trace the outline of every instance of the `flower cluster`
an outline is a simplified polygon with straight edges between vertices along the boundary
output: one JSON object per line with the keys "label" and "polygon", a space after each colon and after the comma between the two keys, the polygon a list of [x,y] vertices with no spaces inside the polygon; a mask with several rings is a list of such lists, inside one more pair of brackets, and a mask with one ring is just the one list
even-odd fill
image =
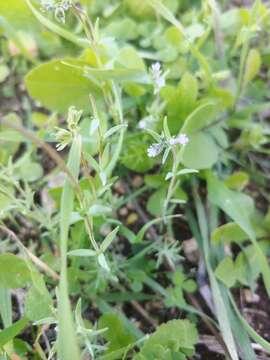
{"label": "flower cluster", "polygon": [[79,111],[73,106],[69,108],[69,109],[67,121],[68,126],[68,130],[66,129],[61,128],[57,127],[55,129],[56,131],[55,136],[56,140],[58,143],[56,146],[57,151],[62,151],[65,147],[69,145],[69,144],[72,140],[73,136],[76,134],[79,129],[78,124],[81,118],[83,111]]}
{"label": "flower cluster", "polygon": [[57,20],[63,23],[65,23],[65,15],[66,11],[68,11],[72,5],[72,1],[70,0],[63,0],[56,2],[53,0],[41,0],[41,4],[42,8],[46,11],[54,11],[54,14]]}
{"label": "flower cluster", "polygon": [[168,140],[169,141],[163,140],[160,141],[160,142],[152,144],[147,150],[147,153],[148,157],[155,157],[159,155],[163,150],[165,148],[169,146],[172,146],[170,147],[177,145],[185,146],[189,141],[189,139],[187,135],[185,134],[181,134],[176,137],[173,137]]}
{"label": "flower cluster", "polygon": [[160,142],[161,143],[155,143],[150,146],[147,150],[148,157],[155,157],[159,155],[162,151],[164,147],[164,143]]}
{"label": "flower cluster", "polygon": [[165,81],[166,73],[163,73],[161,69],[161,65],[159,62],[155,62],[157,63],[152,64],[151,69],[151,73],[154,86],[154,94],[158,94],[162,88],[166,85],[166,79]]}

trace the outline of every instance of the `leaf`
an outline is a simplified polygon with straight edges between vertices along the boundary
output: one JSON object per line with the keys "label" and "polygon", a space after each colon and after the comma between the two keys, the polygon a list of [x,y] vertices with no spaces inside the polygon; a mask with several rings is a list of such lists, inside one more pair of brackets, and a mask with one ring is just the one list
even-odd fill
{"label": "leaf", "polygon": [[177,88],[176,89],[167,87],[161,92],[161,96],[165,99],[167,103],[169,120],[168,123],[170,129],[174,133],[178,133],[182,126],[184,121],[189,114],[193,111],[195,107],[198,94],[198,84],[197,80],[194,76],[187,72],[183,76]]}
{"label": "leaf", "polygon": [[150,137],[147,135],[143,135],[140,133],[136,133],[126,137],[123,148],[124,149],[121,158],[121,162],[129,169],[139,172],[143,173],[149,170],[153,167],[155,163],[155,159],[147,157],[147,151],[148,147],[151,143],[150,142]]}
{"label": "leaf", "polygon": [[177,89],[177,98],[179,102],[179,109],[183,115],[184,116],[186,116],[194,109],[198,95],[198,82],[196,78],[191,74],[189,72],[185,72]]}
{"label": "leaf", "polygon": [[38,23],[27,6],[24,0],[11,0],[7,1],[0,1],[0,13],[12,26],[18,30],[25,30],[31,32],[35,32],[38,28]]}
{"label": "leaf", "polygon": [[14,338],[22,332],[22,331],[27,325],[29,321],[25,316],[24,318],[23,318],[4,330],[0,331],[0,349],[2,349],[4,345],[5,345]]}
{"label": "leaf", "polygon": [[30,161],[30,159],[26,159],[29,160],[25,162],[18,168],[17,173],[18,177],[19,177],[25,181],[32,182],[36,181],[42,177],[43,175],[43,169],[41,165],[39,163]]}
{"label": "leaf", "polygon": [[211,202],[220,208],[240,226],[244,232],[246,232],[252,242],[253,245],[260,263],[265,286],[269,296],[270,296],[270,271],[267,259],[265,255],[262,251],[256,240],[256,236],[252,224],[251,220],[254,213],[254,204],[252,199],[248,196],[242,193],[230,190],[209,171],[207,174],[207,179],[209,198]]}
{"label": "leaf", "polygon": [[170,131],[168,127],[168,124],[167,117],[164,117],[163,124],[163,129],[166,139],[170,139],[171,137]]}
{"label": "leaf", "polygon": [[116,133],[123,128],[124,128],[128,127],[124,124],[123,125],[119,125],[111,127],[104,135],[104,139],[106,139],[110,137]]}
{"label": "leaf", "polygon": [[33,284],[27,294],[25,302],[25,312],[28,319],[32,321],[37,321],[42,319],[47,318],[52,316],[52,309],[53,305],[51,297],[47,289],[42,275],[37,272],[32,272],[32,278]]}
{"label": "leaf", "polygon": [[244,189],[244,187],[248,184],[249,180],[249,174],[245,172],[241,171],[236,171],[225,180],[225,184],[231,189],[240,191]]}
{"label": "leaf", "polygon": [[138,53],[134,48],[130,46],[125,46],[127,47],[122,48],[117,55],[117,57],[116,62],[126,68],[131,69],[141,70],[141,71],[145,72],[146,68],[143,60]]}
{"label": "leaf", "polygon": [[220,107],[219,103],[215,102],[209,102],[201,105],[192,112],[187,118],[181,130],[182,133],[187,133],[185,134],[190,135],[196,132],[209,125],[215,120],[217,116],[220,112]]}
{"label": "leaf", "polygon": [[149,5],[145,2],[141,2],[141,0],[124,0],[124,2],[131,14],[136,17],[142,18],[154,16],[154,12],[150,5]]}
{"label": "leaf", "polygon": [[99,329],[107,328],[108,329],[104,334],[105,339],[109,342],[109,347],[107,351],[109,353],[116,350],[126,347],[134,342],[135,338],[131,332],[126,328],[124,324],[121,320],[116,314],[112,313],[109,313],[102,315],[98,323]]}
{"label": "leaf", "polygon": [[233,222],[229,222],[229,223],[223,225],[215,229],[212,233],[211,240],[216,243],[221,243],[228,244],[232,242],[238,243],[242,242],[248,238],[248,236],[242,229],[239,225]]}
{"label": "leaf", "polygon": [[238,309],[237,305],[236,305],[234,300],[231,294],[229,294],[230,300],[232,304],[236,314],[243,325],[245,329],[249,335],[255,342],[259,344],[269,353],[270,353],[270,343],[264,339],[250,326],[246,320],[241,314]]}
{"label": "leaf", "polygon": [[100,247],[101,251],[104,252],[107,250],[107,249],[111,244],[114,240],[118,232],[119,228],[119,226],[117,227],[112,231],[108,234],[102,243]]}
{"label": "leaf", "polygon": [[167,190],[166,188],[162,187],[161,188],[154,192],[149,198],[147,202],[147,210],[151,215],[156,216],[160,216],[163,214],[164,208],[164,204],[166,196]]}
{"label": "leaf", "polygon": [[258,50],[256,49],[251,49],[248,54],[245,71],[244,78],[244,85],[248,85],[247,84],[254,79],[259,72],[261,65],[262,61],[261,60],[261,56]]}
{"label": "leaf", "polygon": [[[174,355],[181,353],[184,355],[186,354],[191,356],[194,351],[194,346],[198,340],[198,336],[197,331],[195,325],[188,320],[172,320],[168,322],[159,326],[157,330],[146,340],[139,354],[135,355],[134,360],[147,360],[156,358],[164,360],[166,359],[173,358]],[[182,358],[185,359],[185,356]],[[165,355],[166,357],[162,357]]]}
{"label": "leaf", "polygon": [[[198,170],[192,169],[183,169],[179,171],[178,171],[176,175],[177,176],[185,175],[189,174],[198,173]],[[170,180],[168,179],[172,178],[173,174],[172,172],[169,172],[166,176],[165,180]]]}
{"label": "leaf", "polygon": [[[261,267],[260,260],[257,255],[254,245],[250,245],[245,247],[243,251],[238,254],[235,261],[235,269],[237,278],[239,282],[246,286],[250,286],[250,288],[255,290],[255,283],[259,276],[261,271]],[[260,241],[259,244],[260,247],[264,253],[267,253],[269,247],[267,242]]]}
{"label": "leaf", "polygon": [[228,256],[222,260],[218,265],[218,266],[215,271],[215,273],[216,277],[220,280],[229,288],[235,285],[236,280],[236,273],[233,260],[232,261],[231,257]]}
{"label": "leaf", "polygon": [[51,110],[59,111],[63,113],[67,111],[70,106],[74,106],[79,109],[87,109],[89,106],[89,94],[93,93],[95,97],[100,97],[101,91],[98,84],[85,77],[82,70],[65,65],[62,60],[52,60],[54,61],[39,65],[28,73],[25,79],[26,87],[31,97],[38,101]]}
{"label": "leaf", "polygon": [[4,326],[4,328],[6,328],[12,325],[12,303],[11,294],[10,290],[1,286],[0,287],[0,311],[2,322]]}
{"label": "leaf", "polygon": [[94,217],[101,216],[105,216],[113,211],[112,210],[110,207],[98,204],[95,204],[91,206],[88,211],[88,214]]}
{"label": "leaf", "polygon": [[190,139],[187,145],[183,148],[182,153],[182,163],[187,167],[198,170],[203,169],[211,168],[217,161],[218,157],[218,149],[210,135],[201,132],[190,136]]}
{"label": "leaf", "polygon": [[135,68],[121,68],[105,69],[101,69],[90,67],[85,62],[75,59],[71,59],[73,60],[63,61],[63,64],[70,67],[82,72],[86,78],[91,80],[95,79],[95,81],[103,81],[112,80],[122,82],[131,82],[145,84],[149,84],[150,80],[144,68],[138,68],[138,64],[134,64]]}
{"label": "leaf", "polygon": [[131,82],[143,84],[148,84],[151,82],[150,81],[146,73],[146,72],[136,68],[132,69],[133,68],[127,69],[118,68],[112,69],[107,69],[101,70],[93,68],[88,67],[84,67],[84,72],[86,77],[90,79],[94,78],[100,81],[112,80],[122,82]]}
{"label": "leaf", "polygon": [[69,257],[70,256],[87,257],[93,257],[97,255],[96,251],[89,249],[76,249],[78,250],[73,250],[68,252]]}
{"label": "leaf", "polygon": [[110,268],[105,257],[103,253],[101,253],[100,255],[99,253],[97,260],[98,258],[98,262],[99,264],[105,271],[110,272]]}
{"label": "leaf", "polygon": [[26,262],[22,259],[12,254],[6,253],[0,255],[0,285],[10,289],[17,288],[21,288],[27,285],[31,280],[31,275],[28,267]]}

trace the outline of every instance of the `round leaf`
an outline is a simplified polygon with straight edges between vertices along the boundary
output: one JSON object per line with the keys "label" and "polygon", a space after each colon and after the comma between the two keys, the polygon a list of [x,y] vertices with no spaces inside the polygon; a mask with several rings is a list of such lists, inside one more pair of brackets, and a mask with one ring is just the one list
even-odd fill
{"label": "round leaf", "polygon": [[211,168],[216,162],[218,158],[218,149],[214,142],[210,136],[204,133],[199,133],[191,136],[189,142],[183,150],[182,157],[183,164],[187,167],[195,169],[204,169]]}
{"label": "round leaf", "polygon": [[29,269],[25,261],[22,259],[12,254],[7,253],[0,255],[0,284],[7,288],[20,288],[25,286],[31,281],[31,277]]}

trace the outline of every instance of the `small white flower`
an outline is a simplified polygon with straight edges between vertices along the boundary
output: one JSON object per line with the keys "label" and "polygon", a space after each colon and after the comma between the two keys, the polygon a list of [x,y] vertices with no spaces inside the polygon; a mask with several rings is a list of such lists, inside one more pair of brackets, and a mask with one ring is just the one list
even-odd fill
{"label": "small white flower", "polygon": [[146,129],[146,127],[147,125],[145,120],[141,120],[140,122],[139,120],[138,127],[140,129]]}
{"label": "small white flower", "polygon": [[152,63],[151,69],[152,67],[152,73],[158,75],[160,74],[161,66],[162,65],[158,62],[157,62],[153,64]]}
{"label": "small white flower", "polygon": [[185,145],[189,142],[189,139],[187,135],[185,134],[180,134],[177,138],[177,143],[184,146]]}
{"label": "small white flower", "polygon": [[161,69],[161,65],[159,62],[155,62],[157,63],[152,64],[151,69],[151,73],[154,86],[154,94],[158,94],[160,91],[166,84],[165,78],[166,74],[163,73]]}
{"label": "small white flower", "polygon": [[147,150],[147,153],[148,157],[154,157],[158,156],[161,152],[163,148],[163,144],[161,143],[154,143],[156,144],[152,144]]}
{"label": "small white flower", "polygon": [[56,127],[56,131],[55,136],[56,140],[58,143],[56,146],[57,151],[61,151],[67,147],[65,146],[68,146],[72,139],[72,137],[71,132],[65,129],[60,128]]}
{"label": "small white flower", "polygon": [[189,139],[187,135],[185,134],[181,134],[175,138],[174,137],[169,140],[169,144],[172,146],[176,145],[177,144],[184,146],[185,145],[189,142]]}

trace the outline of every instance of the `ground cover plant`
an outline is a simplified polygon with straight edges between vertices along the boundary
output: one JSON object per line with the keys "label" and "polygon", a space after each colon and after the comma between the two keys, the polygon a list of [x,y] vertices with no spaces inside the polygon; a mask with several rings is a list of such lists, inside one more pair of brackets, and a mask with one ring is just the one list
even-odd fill
{"label": "ground cover plant", "polygon": [[270,321],[269,317],[270,275],[269,141],[270,95],[270,6],[269,1],[195,0],[10,0],[0,2],[0,237],[0,359],[127,360],[241,359],[245,360],[270,359]]}

